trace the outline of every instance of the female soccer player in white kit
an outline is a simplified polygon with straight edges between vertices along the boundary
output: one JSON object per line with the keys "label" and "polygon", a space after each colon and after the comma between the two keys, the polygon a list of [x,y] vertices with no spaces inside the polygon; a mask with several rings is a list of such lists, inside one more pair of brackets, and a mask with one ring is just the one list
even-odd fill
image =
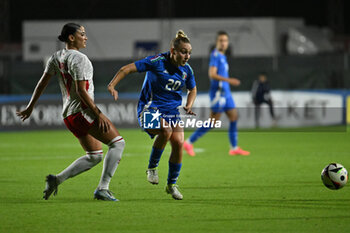
{"label": "female soccer player in white kit", "polygon": [[58,78],[63,100],[63,109],[62,114],[67,127],[78,139],[86,154],[76,160],[59,174],[55,175],[48,175],[46,178],[46,187],[44,191],[44,199],[48,199],[52,193],[57,194],[57,187],[67,179],[75,176],[90,169],[99,163],[103,159],[102,143],[106,144],[109,148],[104,160],[102,175],[97,188],[94,193],[94,199],[110,201],[118,201],[109,190],[109,183],[116,170],[122,155],[125,146],[125,142],[115,127],[107,117],[99,110],[94,102],[93,68],[89,58],[78,50],[86,47],[87,38],[84,27],[74,23],[67,23],[63,28],[59,40],[65,43],[65,48],[54,53],[48,61],[43,75],[37,85],[28,106],[23,110],[16,113],[23,121],[30,117],[35,104],[43,92],[52,76],[56,75]]}

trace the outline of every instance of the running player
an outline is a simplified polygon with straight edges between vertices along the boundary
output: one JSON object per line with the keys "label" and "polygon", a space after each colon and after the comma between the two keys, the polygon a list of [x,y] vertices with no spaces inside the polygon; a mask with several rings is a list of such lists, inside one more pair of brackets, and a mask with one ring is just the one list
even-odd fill
{"label": "running player", "polygon": [[47,200],[53,192],[56,196],[58,186],[66,180],[92,168],[102,160],[103,156],[102,146],[101,142],[109,146],[109,148],[104,160],[102,175],[97,188],[94,193],[94,199],[110,201],[118,201],[109,190],[110,181],[116,170],[124,150],[125,142],[109,119],[99,110],[94,102],[93,68],[89,58],[78,50],[86,47],[87,37],[84,27],[74,23],[67,23],[63,28],[59,40],[65,43],[65,48],[54,53],[49,59],[44,72],[35,89],[28,106],[23,110],[16,113],[23,121],[30,117],[36,103],[43,92],[52,76],[56,75],[59,81],[63,99],[63,113],[64,122],[69,130],[77,137],[82,147],[86,151],[86,155],[79,158],[57,175],[48,175],[46,178],[46,186],[43,199]]}
{"label": "running player", "polygon": [[[118,97],[118,93],[114,88],[126,75],[136,72],[147,72],[141,91],[137,112],[140,125],[150,136],[155,139],[150,156],[147,172],[147,180],[153,184],[158,184],[159,181],[157,168],[164,149],[169,140],[172,148],[169,161],[169,169],[166,190],[174,199],[179,200],[183,199],[183,195],[179,191],[175,184],[179,175],[182,164],[182,150],[184,139],[184,134],[182,128],[173,124],[180,120],[178,107],[182,104],[182,99],[181,90],[185,85],[188,90],[187,102],[184,108],[187,114],[194,114],[191,110],[197,91],[193,71],[187,62],[190,57],[192,49],[189,39],[182,30],[179,30],[171,43],[170,52],[163,53],[156,56],[146,58],[127,65],[121,68],[114,77],[108,86],[108,89],[116,101]],[[152,114],[155,118],[160,116],[159,121],[161,127],[157,129],[145,127],[145,115]]]}
{"label": "running player", "polygon": [[[229,35],[224,31],[218,31],[216,38],[216,47],[212,52],[210,56],[209,69],[209,76],[211,80],[210,94],[211,106],[211,112],[210,116],[212,119],[219,120],[223,112],[225,112],[230,122],[229,127],[228,134],[231,146],[229,151],[229,155],[249,155],[250,152],[242,150],[237,143],[238,136],[237,135],[237,122],[238,116],[234,101],[231,94],[230,85],[236,86],[240,85],[240,81],[238,79],[229,77],[229,66],[225,54],[229,44]],[[196,156],[192,145],[211,128],[209,127],[203,127],[197,129],[184,143],[184,148],[190,156]]]}

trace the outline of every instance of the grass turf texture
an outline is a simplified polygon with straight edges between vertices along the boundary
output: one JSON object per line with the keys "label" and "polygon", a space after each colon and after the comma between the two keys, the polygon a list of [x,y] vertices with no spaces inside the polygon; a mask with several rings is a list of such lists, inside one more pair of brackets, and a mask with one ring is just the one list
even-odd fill
{"label": "grass turf texture", "polygon": [[147,183],[145,172],[152,143],[148,136],[139,130],[127,130],[120,130],[126,141],[124,156],[110,187],[121,201],[116,203],[97,201],[92,199],[94,190],[98,183],[102,168],[102,162],[91,170],[67,181],[59,187],[58,195],[47,201],[42,200],[45,176],[50,173],[58,173],[78,157],[84,154],[77,141],[68,131],[55,131],[0,133],[0,232],[36,232],[86,232],[237,232],[330,232],[336,229],[337,233],[350,231],[350,185],[336,191],[329,190],[323,186],[320,177],[321,170],[329,163],[334,161],[342,164],[350,169],[350,134],[345,132],[258,132],[240,132],[239,137],[240,146],[251,151],[250,157],[228,156],[228,141],[227,134],[222,132],[209,133],[194,145],[200,149],[196,157],[190,157],[184,154],[183,168],[178,183],[184,196],[184,201],[174,201],[164,190],[167,175],[170,146],[166,148],[159,166],[160,183],[157,187]]}

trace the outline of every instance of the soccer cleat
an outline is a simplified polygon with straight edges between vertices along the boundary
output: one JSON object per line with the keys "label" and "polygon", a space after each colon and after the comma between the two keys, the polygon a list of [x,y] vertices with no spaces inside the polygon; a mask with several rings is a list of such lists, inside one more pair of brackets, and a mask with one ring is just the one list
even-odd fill
{"label": "soccer cleat", "polygon": [[184,150],[186,151],[188,155],[193,156],[195,156],[195,153],[193,149],[193,145],[188,143],[188,142],[185,141],[183,145]]}
{"label": "soccer cleat", "polygon": [[183,196],[178,189],[178,186],[174,184],[168,184],[165,191],[169,194],[171,194],[174,199],[177,200],[182,200],[183,198]]}
{"label": "soccer cleat", "polygon": [[229,155],[233,156],[238,155],[246,156],[250,155],[250,152],[248,151],[243,150],[239,147],[236,148],[238,149],[230,149],[229,154]]}
{"label": "soccer cleat", "polygon": [[56,195],[58,190],[58,186],[57,177],[54,175],[48,174],[50,175],[46,176],[46,186],[44,192],[43,190],[44,196],[42,197],[46,200],[48,200],[52,193],[54,193],[54,197]]}
{"label": "soccer cleat", "polygon": [[152,184],[156,184],[156,186],[159,182],[158,172],[157,168],[149,168],[151,169],[147,169],[146,173],[147,175],[147,180]]}
{"label": "soccer cleat", "polygon": [[111,191],[107,189],[96,189],[94,193],[94,199],[106,201],[118,201],[120,200],[116,199]]}

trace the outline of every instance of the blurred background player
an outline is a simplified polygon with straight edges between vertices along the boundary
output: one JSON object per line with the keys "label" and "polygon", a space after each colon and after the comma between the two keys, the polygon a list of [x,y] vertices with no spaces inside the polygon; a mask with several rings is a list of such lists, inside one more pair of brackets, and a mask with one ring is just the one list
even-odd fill
{"label": "blurred background player", "polygon": [[259,128],[260,124],[259,125],[260,115],[260,108],[261,104],[266,103],[269,107],[271,117],[273,120],[273,125],[276,125],[276,119],[275,117],[273,103],[270,92],[270,85],[267,79],[267,74],[263,72],[259,74],[258,79],[253,82],[252,89],[251,91],[252,95],[253,102],[255,106],[255,124],[256,128]]}
{"label": "blurred background player", "polygon": [[48,61],[43,75],[37,85],[28,106],[22,111],[16,113],[23,121],[30,117],[36,103],[48,84],[51,77],[55,75],[58,77],[63,99],[63,113],[64,122],[69,130],[77,137],[86,154],[76,160],[69,166],[60,173],[56,175],[48,175],[46,178],[46,187],[44,191],[44,199],[48,199],[53,192],[56,196],[58,186],[67,179],[75,176],[90,169],[96,165],[102,160],[103,156],[102,146],[101,142],[105,143],[109,148],[104,160],[102,175],[97,188],[94,193],[94,198],[101,200],[112,201],[118,201],[109,190],[109,183],[116,170],[126,143],[109,119],[99,110],[94,102],[93,68],[89,58],[78,50],[86,47],[87,37],[84,27],[74,23],[67,23],[63,28],[59,40],[65,43],[65,48],[54,53]]}
{"label": "blurred background player", "polygon": [[[231,147],[229,151],[229,155],[248,155],[251,153],[242,149],[238,145],[237,125],[238,113],[230,89],[230,85],[236,86],[240,85],[240,81],[238,79],[229,77],[229,66],[225,54],[229,45],[229,35],[224,31],[218,31],[216,38],[216,47],[212,52],[210,56],[209,69],[209,75],[211,82],[210,92],[211,110],[210,118],[217,120],[219,120],[223,112],[225,112],[230,122],[229,127],[228,134]],[[190,156],[196,156],[192,145],[210,129],[209,127],[203,127],[197,129],[184,143],[184,148]]]}
{"label": "blurred background player", "polygon": [[[114,88],[126,75],[136,72],[147,72],[145,78],[142,88],[138,104],[137,112],[140,125],[150,136],[155,139],[150,156],[147,172],[147,180],[153,184],[158,184],[159,181],[157,168],[164,149],[169,140],[171,144],[171,153],[169,161],[169,168],[166,192],[172,195],[174,199],[179,200],[183,199],[183,195],[179,191],[175,184],[180,173],[182,162],[182,151],[184,139],[184,135],[183,128],[170,124],[180,121],[178,108],[182,102],[182,89],[185,85],[188,91],[186,106],[184,108],[187,114],[194,114],[191,109],[196,96],[196,85],[193,70],[187,62],[190,58],[192,48],[189,39],[182,30],[179,30],[171,43],[170,52],[163,53],[156,56],[151,56],[127,65],[120,69],[108,86],[108,89],[116,101],[118,97],[118,93]],[[144,127],[144,113],[152,113],[153,116],[160,117],[160,129],[149,129]]]}

